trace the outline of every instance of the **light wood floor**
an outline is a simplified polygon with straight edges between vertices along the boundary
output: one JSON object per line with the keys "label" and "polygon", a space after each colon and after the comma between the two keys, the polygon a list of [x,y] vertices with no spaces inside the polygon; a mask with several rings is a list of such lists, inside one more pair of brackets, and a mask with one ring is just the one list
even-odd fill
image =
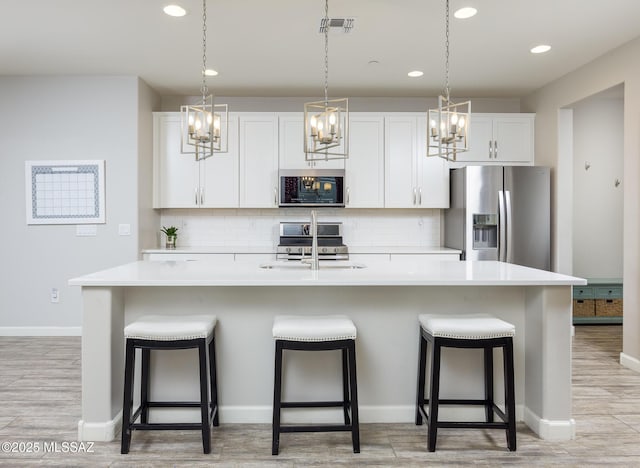
{"label": "light wood floor", "polygon": [[134,432],[130,455],[119,455],[119,442],[96,443],[91,454],[65,453],[63,442],[75,442],[80,414],[80,338],[28,338],[0,337],[0,442],[48,443],[57,442],[58,453],[0,453],[0,466],[261,466],[439,466],[474,465],[483,466],[508,465],[531,466],[595,466],[599,465],[640,466],[640,375],[618,365],[622,328],[618,326],[576,326],[573,360],[573,410],[577,425],[577,438],[572,441],[559,443],[539,440],[523,423],[518,426],[518,452],[507,452],[504,431],[474,430],[440,430],[436,453],[426,452],[426,429],[412,424],[366,424],[361,427],[362,450],[360,454],[352,454],[349,433],[309,434],[284,434],[281,439],[281,453],[277,458],[270,455],[270,425],[224,424],[213,431],[211,455],[201,454],[200,432]]}

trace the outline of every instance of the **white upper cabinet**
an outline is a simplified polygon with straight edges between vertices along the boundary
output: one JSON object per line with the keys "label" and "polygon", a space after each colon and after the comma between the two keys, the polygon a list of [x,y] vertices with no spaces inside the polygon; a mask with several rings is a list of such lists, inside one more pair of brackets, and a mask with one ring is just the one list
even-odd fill
{"label": "white upper cabinet", "polygon": [[380,114],[358,113],[351,113],[349,130],[350,136],[349,157],[345,161],[346,186],[345,203],[346,208],[384,208],[384,117]]}
{"label": "white upper cabinet", "polygon": [[534,128],[535,114],[473,114],[471,117],[469,132],[469,139],[470,151],[458,154],[457,161],[482,164],[509,164],[534,165]]}
{"label": "white upper cabinet", "polygon": [[336,159],[324,161],[306,161],[303,149],[304,141],[304,112],[293,112],[291,113],[282,113],[278,114],[279,126],[279,165],[280,169],[306,169],[310,168],[323,169],[344,169],[344,159]]}
{"label": "white upper cabinet", "polygon": [[426,157],[426,116],[421,114],[399,114],[385,116],[385,208],[449,208],[449,180],[448,165],[445,160],[437,157]]}
{"label": "white upper cabinet", "polygon": [[241,113],[239,117],[239,123],[240,183],[240,207],[253,208],[274,208],[278,206],[278,116],[274,113]]}
{"label": "white upper cabinet", "polygon": [[181,154],[180,149],[181,115],[177,112],[154,113],[153,123],[154,127],[153,155],[154,159],[154,191],[153,204],[154,208],[238,207],[238,173],[239,167],[237,141],[237,119],[230,117],[229,122],[228,153],[219,153],[207,159],[197,162],[193,154]]}

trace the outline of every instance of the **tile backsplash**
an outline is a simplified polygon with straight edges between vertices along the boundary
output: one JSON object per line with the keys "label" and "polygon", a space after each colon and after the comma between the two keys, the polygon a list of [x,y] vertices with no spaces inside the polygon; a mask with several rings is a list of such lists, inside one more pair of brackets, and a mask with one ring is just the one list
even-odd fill
{"label": "tile backsplash", "polygon": [[[278,244],[279,238],[278,226],[280,221],[308,221],[310,217],[310,209],[293,208],[285,209],[164,209],[161,213],[161,226],[178,226],[180,245],[184,247],[231,246],[274,246]],[[345,243],[349,246],[414,246],[429,247],[440,246],[441,220],[441,211],[437,209],[412,210],[408,209],[387,210],[363,209],[351,210],[318,208],[318,218],[319,222],[338,221],[343,223],[343,234]],[[157,245],[162,245],[159,235]]]}

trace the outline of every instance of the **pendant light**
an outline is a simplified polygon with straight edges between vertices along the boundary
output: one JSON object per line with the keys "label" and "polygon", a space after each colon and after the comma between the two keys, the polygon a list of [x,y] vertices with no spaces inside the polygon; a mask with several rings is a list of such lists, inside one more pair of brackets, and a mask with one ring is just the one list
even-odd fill
{"label": "pendant light", "polygon": [[202,5],[203,14],[202,19],[203,23],[202,30],[202,65],[201,104],[181,106],[181,154],[195,154],[195,160],[201,160],[210,157],[217,153],[223,153],[228,151],[227,143],[228,137],[228,104],[215,104],[213,94],[208,94],[208,88],[206,82],[206,53],[207,27],[206,0],[203,0]]}
{"label": "pendant light", "polygon": [[428,109],[427,122],[427,156],[437,156],[450,161],[456,161],[457,153],[468,151],[469,147],[468,141],[471,110],[471,101],[456,104],[450,100],[449,69],[449,0],[446,0],[446,29],[445,52],[445,81],[444,96],[440,95],[438,99],[438,109]]}
{"label": "pendant light", "polygon": [[348,98],[328,100],[328,70],[329,36],[330,20],[328,14],[328,0],[325,0],[325,17],[321,24],[321,29],[324,33],[325,47],[325,64],[324,101],[304,103],[304,149],[306,161],[314,161],[336,159],[347,159],[349,142],[348,127],[349,118],[348,111]]}

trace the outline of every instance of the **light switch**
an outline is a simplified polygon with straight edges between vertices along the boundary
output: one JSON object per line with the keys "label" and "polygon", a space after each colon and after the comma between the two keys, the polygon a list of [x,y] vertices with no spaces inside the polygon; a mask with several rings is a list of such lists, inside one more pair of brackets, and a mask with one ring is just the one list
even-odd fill
{"label": "light switch", "polygon": [[131,235],[131,225],[129,224],[119,224],[118,227],[118,234],[121,236],[127,236]]}

